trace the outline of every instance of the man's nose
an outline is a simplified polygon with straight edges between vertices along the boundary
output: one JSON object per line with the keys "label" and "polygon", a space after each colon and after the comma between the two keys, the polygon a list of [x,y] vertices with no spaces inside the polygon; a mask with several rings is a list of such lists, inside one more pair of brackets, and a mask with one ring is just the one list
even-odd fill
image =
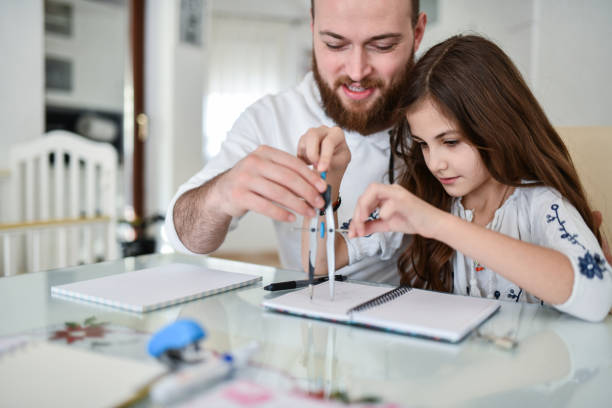
{"label": "man's nose", "polygon": [[371,66],[369,62],[367,53],[362,49],[357,47],[348,53],[345,69],[347,74],[352,81],[358,82],[369,75],[372,70]]}

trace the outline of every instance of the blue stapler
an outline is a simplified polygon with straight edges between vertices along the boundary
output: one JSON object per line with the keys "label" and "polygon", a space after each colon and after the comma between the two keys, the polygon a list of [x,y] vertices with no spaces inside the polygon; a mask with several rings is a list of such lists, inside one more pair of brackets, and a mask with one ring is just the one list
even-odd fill
{"label": "blue stapler", "polygon": [[148,344],[147,350],[150,355],[159,359],[168,364],[172,369],[183,363],[192,363],[201,361],[199,341],[205,338],[206,334],[202,328],[197,322],[187,319],[183,319],[172,323],[164,327],[152,336]]}

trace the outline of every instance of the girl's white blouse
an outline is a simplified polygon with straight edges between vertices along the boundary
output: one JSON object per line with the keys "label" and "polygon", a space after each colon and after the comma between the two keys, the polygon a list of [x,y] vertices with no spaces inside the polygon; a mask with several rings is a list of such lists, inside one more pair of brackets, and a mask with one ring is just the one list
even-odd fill
{"label": "girl's white blouse", "polygon": [[[539,186],[525,187],[516,188],[513,193],[495,213],[493,218],[486,228],[523,241],[554,249],[566,255],[569,259],[574,270],[574,281],[572,293],[565,303],[552,306],[563,312],[588,320],[597,321],[604,318],[612,305],[612,269],[603,256],[602,250],[595,237],[578,212],[556,189]],[[518,302],[541,302],[536,297],[529,294],[513,283],[459,252],[455,252],[453,260],[454,272],[454,293],[475,296],[484,296]],[[463,207],[460,197],[453,202],[451,213],[469,222],[473,219],[472,211]],[[538,270],[534,268],[530,273],[537,274]]]}

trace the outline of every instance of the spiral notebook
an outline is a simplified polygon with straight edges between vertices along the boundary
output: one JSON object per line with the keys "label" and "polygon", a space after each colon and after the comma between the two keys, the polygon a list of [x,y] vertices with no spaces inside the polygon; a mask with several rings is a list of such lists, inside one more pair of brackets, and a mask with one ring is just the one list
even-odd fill
{"label": "spiral notebook", "polygon": [[263,306],[269,310],[303,316],[351,324],[454,343],[460,341],[497,311],[501,305],[495,300],[463,296],[417,289],[401,286],[391,290],[387,287],[374,286],[350,282],[335,282],[335,300],[330,300],[329,295],[328,282],[314,286],[314,294],[311,301],[308,288],[292,292],[263,302]]}
{"label": "spiral notebook", "polygon": [[107,276],[99,278],[51,287],[51,292],[53,296],[83,300],[134,312],[146,312],[188,301],[224,292],[255,283],[260,281],[263,277],[252,275],[216,270],[198,265],[175,263],[167,265]]}

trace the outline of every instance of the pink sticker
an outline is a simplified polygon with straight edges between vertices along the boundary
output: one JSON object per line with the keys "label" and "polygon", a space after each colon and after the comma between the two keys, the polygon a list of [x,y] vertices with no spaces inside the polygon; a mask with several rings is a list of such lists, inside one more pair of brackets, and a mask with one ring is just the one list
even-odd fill
{"label": "pink sticker", "polygon": [[246,382],[239,382],[229,387],[223,391],[223,397],[228,400],[239,405],[246,406],[253,406],[268,402],[273,398],[273,393],[269,390],[257,384],[244,381]]}

